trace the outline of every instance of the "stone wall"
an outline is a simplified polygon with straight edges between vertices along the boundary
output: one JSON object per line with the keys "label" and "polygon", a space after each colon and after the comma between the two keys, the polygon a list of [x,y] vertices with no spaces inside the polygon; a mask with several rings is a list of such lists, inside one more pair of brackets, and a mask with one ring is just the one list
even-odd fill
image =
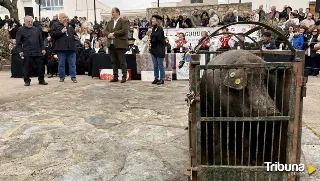
{"label": "stone wall", "polygon": [[0,43],[0,71],[4,65],[10,65],[11,63],[11,56],[9,48],[10,40],[9,34],[7,29],[6,31],[4,28],[0,29],[0,38],[1,36]]}
{"label": "stone wall", "polygon": [[200,12],[207,11],[207,13],[210,9],[214,9],[215,11],[219,16],[220,17],[224,15],[229,8],[233,8],[236,10],[238,10],[240,16],[245,11],[251,11],[252,9],[252,3],[233,3],[231,4],[221,4],[211,5],[191,6],[169,7],[151,8],[147,8],[147,14],[146,16],[150,19],[153,13],[153,12],[157,12],[161,15],[169,14],[172,16],[174,16],[176,9],[179,9],[181,13],[181,14],[186,13],[187,13],[188,17],[190,17],[194,9],[194,8],[198,8]]}

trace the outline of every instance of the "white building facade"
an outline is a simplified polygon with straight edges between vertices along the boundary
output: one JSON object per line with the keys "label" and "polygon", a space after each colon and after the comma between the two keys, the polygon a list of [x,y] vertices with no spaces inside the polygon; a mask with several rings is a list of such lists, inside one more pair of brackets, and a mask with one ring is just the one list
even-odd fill
{"label": "white building facade", "polygon": [[[87,17],[87,21],[94,22],[94,0],[40,0],[41,4],[40,9],[41,12],[40,17],[49,17],[51,20],[53,16],[63,12],[67,14],[67,15],[71,20],[74,16],[83,17]],[[35,17],[39,17],[39,5],[33,0],[19,0],[17,6],[18,6],[19,18],[22,23],[23,21],[23,17],[26,15],[32,15]],[[100,2],[101,1],[96,0],[96,19],[98,23],[104,19],[102,15],[106,12],[110,12],[111,8]],[[3,18],[10,13],[4,8],[0,6],[0,16]]]}

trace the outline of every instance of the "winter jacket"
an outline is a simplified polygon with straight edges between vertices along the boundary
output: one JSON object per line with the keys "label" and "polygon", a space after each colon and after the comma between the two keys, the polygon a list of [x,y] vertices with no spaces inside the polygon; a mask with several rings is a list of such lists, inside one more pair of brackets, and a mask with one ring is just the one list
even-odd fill
{"label": "winter jacket", "polygon": [[304,38],[303,34],[299,34],[298,36],[293,36],[293,37],[290,42],[295,49],[298,50],[303,50],[304,46]]}
{"label": "winter jacket", "polygon": [[67,32],[63,33],[62,32],[62,28],[63,30],[64,26],[62,23],[58,22],[54,24],[53,24],[50,30],[50,34],[53,41],[53,46],[55,51],[63,51],[68,50],[76,52],[76,45],[75,41],[76,41],[74,36],[77,35],[74,28],[70,25],[67,26]]}

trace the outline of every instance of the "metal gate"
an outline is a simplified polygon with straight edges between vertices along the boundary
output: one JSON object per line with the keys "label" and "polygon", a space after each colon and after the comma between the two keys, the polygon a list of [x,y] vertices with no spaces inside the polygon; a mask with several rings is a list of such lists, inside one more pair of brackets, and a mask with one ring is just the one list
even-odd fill
{"label": "metal gate", "polygon": [[[187,96],[189,108],[189,139],[191,167],[186,172],[190,180],[203,181],[233,181],[241,180],[245,181],[254,180],[299,180],[299,172],[283,172],[275,171],[275,167],[267,167],[266,163],[293,164],[300,164],[302,120],[302,101],[306,91],[305,86],[307,80],[304,76],[304,51],[294,52],[294,60],[290,62],[270,62],[259,64],[215,65],[200,65],[200,54],[191,55],[189,78],[190,92]],[[268,54],[273,55],[291,55],[291,51],[250,51],[261,56]],[[254,102],[253,97],[258,94],[272,97],[271,103],[269,100]],[[239,85],[243,83],[249,88],[235,90],[226,85],[235,84]],[[201,81],[212,75],[212,84],[201,85]],[[237,80],[236,74],[241,71],[248,76]],[[273,105],[273,109],[264,108],[271,104]],[[252,70],[259,73],[252,74]]]}

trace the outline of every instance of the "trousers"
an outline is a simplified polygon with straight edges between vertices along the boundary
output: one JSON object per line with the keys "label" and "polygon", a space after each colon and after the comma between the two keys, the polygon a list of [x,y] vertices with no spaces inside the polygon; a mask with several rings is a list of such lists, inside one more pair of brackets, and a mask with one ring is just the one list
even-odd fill
{"label": "trousers", "polygon": [[23,62],[23,69],[24,81],[25,83],[29,83],[31,82],[30,75],[30,68],[31,68],[37,72],[38,76],[38,80],[39,82],[43,82],[45,81],[44,78],[43,61],[41,56],[25,56]]}

